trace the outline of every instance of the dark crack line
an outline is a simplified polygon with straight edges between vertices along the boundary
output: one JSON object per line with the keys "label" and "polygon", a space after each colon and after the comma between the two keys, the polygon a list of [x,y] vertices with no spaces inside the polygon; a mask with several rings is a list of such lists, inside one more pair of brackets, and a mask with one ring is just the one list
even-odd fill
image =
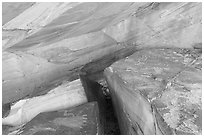
{"label": "dark crack line", "polygon": [[3,27],[2,31],[12,31],[10,32],[17,31],[24,31],[28,32],[32,30],[33,29],[22,29],[18,28],[10,29],[4,29]]}

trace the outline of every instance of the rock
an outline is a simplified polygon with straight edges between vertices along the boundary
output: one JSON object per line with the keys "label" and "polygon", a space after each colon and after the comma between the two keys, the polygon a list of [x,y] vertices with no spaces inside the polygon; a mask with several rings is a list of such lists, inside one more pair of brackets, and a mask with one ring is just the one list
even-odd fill
{"label": "rock", "polygon": [[7,116],[8,115],[11,108],[11,104],[9,103],[2,106],[2,118]]}
{"label": "rock", "polygon": [[89,102],[96,101],[98,102],[99,111],[100,115],[99,119],[101,124],[102,129],[105,129],[106,125],[106,120],[105,122],[106,114],[106,110],[107,106],[105,98],[105,94],[104,96],[102,89],[102,86],[98,83],[89,79],[86,75],[80,75],[80,78],[82,82],[82,84],[85,90],[87,98]]}
{"label": "rock", "polygon": [[31,96],[45,90],[49,91],[48,87],[52,89],[62,81],[64,80],[68,73],[70,77],[74,72],[71,75],[69,71],[67,71],[68,67],[66,64],[58,65],[51,63],[44,59],[34,56],[23,53],[22,52],[18,54],[14,53],[4,52],[3,55],[3,59],[2,66],[3,64],[2,73],[2,97],[3,95],[2,102],[3,104],[12,103],[17,101],[27,96]]}
{"label": "rock", "polygon": [[[2,84],[3,88],[2,92],[3,96],[3,101],[2,99],[3,104],[10,103],[14,102],[27,96],[27,95],[34,94],[47,90],[48,87],[52,87],[60,82],[64,80],[68,80],[70,81],[78,78],[78,73],[80,69],[84,66],[84,73],[96,73],[103,70],[117,60],[132,54],[136,51],[136,47],[132,46],[124,45],[113,45],[108,47],[106,46],[99,50],[89,49],[92,51],[85,51],[81,50],[71,53],[70,52],[71,56],[67,56],[67,62],[61,63],[51,62],[43,58],[33,55],[22,52],[13,53],[5,52],[3,54],[3,72],[2,77],[3,81]],[[63,62],[63,59],[59,57],[59,61]],[[83,51],[85,53],[79,53]]]}
{"label": "rock", "polygon": [[[5,2],[3,6],[3,16],[2,14],[4,25],[2,26],[3,30],[3,42],[4,41],[2,45],[4,50],[25,39],[30,36],[39,31],[45,26],[57,18],[67,10],[79,4],[77,3],[68,3],[70,2],[64,3],[60,2],[52,3],[45,3],[41,2],[37,3],[26,3],[28,2],[22,3],[7,3]],[[26,32],[25,33],[24,35],[21,35],[21,30],[22,31]],[[5,37],[4,33],[7,33]],[[19,33],[20,35],[16,35]]]}
{"label": "rock", "polygon": [[7,127],[6,131],[4,131],[4,134],[33,135],[93,135],[102,134],[99,119],[99,113],[98,106],[97,102],[92,102],[68,109],[58,110],[60,111],[45,112],[38,115],[32,120],[23,126],[19,128],[12,131],[12,129]]}
{"label": "rock", "polygon": [[[188,2],[174,3],[175,2],[170,3],[160,2],[147,3],[149,4],[142,5],[142,3],[134,3],[122,14],[118,17],[113,20],[108,26],[103,29],[103,32],[108,35],[114,39],[118,42],[125,42],[130,44],[134,43],[137,47],[137,49],[152,48],[158,47],[165,48],[192,48],[194,44],[202,43],[202,29],[201,31],[202,25],[202,4],[193,2],[192,3]],[[130,12],[130,16],[124,18],[125,14],[129,14]],[[123,20],[119,19],[123,18]]]}
{"label": "rock", "polygon": [[[3,104],[12,103],[32,93],[40,92],[53,85],[65,78],[70,79],[70,77],[77,79],[77,75],[80,69],[84,67],[85,72],[92,73],[102,71],[115,61],[130,55],[139,49],[165,47],[165,48],[174,47],[191,48],[202,43],[201,34],[201,15],[202,3],[143,3],[36,3],[17,16],[16,14],[12,15],[14,18],[3,25],[3,58],[2,62],[3,76],[3,86],[2,90],[3,96]],[[7,16],[5,13],[3,16]]]}
{"label": "rock", "polygon": [[18,15],[22,13],[22,12],[30,7],[35,3],[31,2],[14,2],[16,3],[12,2],[3,2],[2,5],[2,25],[6,24],[8,22],[14,18]]}
{"label": "rock", "polygon": [[49,91],[47,94],[31,98],[24,99],[17,102],[12,106],[8,116],[2,119],[2,125],[20,126],[23,124],[25,124],[31,120],[40,113],[45,112],[55,111],[57,110],[69,108],[83,104],[87,102],[87,98],[84,89],[80,80],[79,79],[71,82],[65,82],[63,83],[59,86]]}
{"label": "rock", "polygon": [[[8,13],[3,12],[2,41],[3,56],[2,63],[2,105],[11,104],[24,98],[45,94],[64,80],[72,81],[78,79],[80,70],[87,75],[92,75],[102,71],[116,61],[130,55],[139,50],[155,48],[183,48],[194,49],[202,55],[202,3],[187,2],[171,3],[144,2],[136,3],[99,3],[78,3],[12,3],[16,6],[11,8]],[[198,60],[185,72],[180,73],[192,59],[198,58],[203,59],[195,54],[188,57],[182,58],[184,54],[188,55],[187,51],[172,57],[172,53],[158,52],[163,57],[153,58],[145,63],[146,58],[142,55],[135,58],[142,56],[141,61],[136,60],[138,67],[134,79],[129,79],[133,75],[127,67],[127,72],[120,81],[121,77],[113,75],[122,86],[124,80],[132,81],[133,85],[128,86],[130,87],[136,85],[138,93],[134,96],[141,97],[138,102],[137,107],[142,103],[147,104],[141,110],[139,116],[143,116],[143,113],[147,114],[143,120],[146,124],[141,126],[142,121],[139,123],[135,122],[131,126],[130,118],[138,119],[132,111],[128,117],[123,113],[119,114],[124,118],[120,121],[125,124],[121,125],[126,132],[133,134],[144,134],[163,133],[161,134],[184,133],[181,130],[171,131],[172,125],[164,127],[162,131],[156,130],[166,125],[159,122],[160,126],[154,128],[152,124],[156,118],[160,121],[169,121],[164,118],[163,114],[168,113],[169,109],[162,108],[168,106],[163,100],[157,100],[153,101],[157,96],[165,98],[161,92],[165,89],[170,91],[180,89],[179,85],[167,87],[170,79],[179,73],[180,75],[191,75],[198,72],[191,71],[197,68],[200,72],[202,67]],[[143,67],[146,66],[152,67],[155,63],[162,66],[155,67],[152,73],[155,71],[154,75],[149,76]],[[175,79],[185,85],[187,90],[194,90],[192,87],[179,79]],[[130,91],[123,86],[118,90],[128,98],[129,94],[124,94],[121,89]],[[125,103],[118,103],[118,109],[122,112],[124,108],[120,106]],[[153,116],[149,115],[150,112],[161,115]],[[10,9],[4,4],[3,11]],[[154,106],[163,109],[157,111]],[[198,108],[195,113],[201,114]],[[163,60],[167,60],[167,62],[159,64],[158,62],[164,62]],[[132,104],[131,100],[126,107]],[[12,14],[13,9],[18,10]],[[179,98],[184,103],[185,99]],[[147,102],[154,101],[151,105]],[[131,63],[127,63],[127,66],[131,66]],[[170,66],[175,68],[173,69],[167,68]],[[145,66],[141,65],[144,60]],[[191,123],[191,121],[186,121],[186,123]],[[133,101],[135,97],[131,97]],[[194,75],[197,80],[197,75]],[[191,81],[187,78],[186,81]],[[198,119],[196,120],[199,125]]]}
{"label": "rock", "polygon": [[195,56],[195,52],[191,50],[177,49],[145,49],[137,52],[130,56],[115,63],[105,70],[104,74],[111,89],[111,94],[120,126],[122,134],[202,134],[202,124],[198,122],[203,118],[199,113],[202,111],[202,72],[197,66],[202,64],[200,51],[198,54],[196,59]]}

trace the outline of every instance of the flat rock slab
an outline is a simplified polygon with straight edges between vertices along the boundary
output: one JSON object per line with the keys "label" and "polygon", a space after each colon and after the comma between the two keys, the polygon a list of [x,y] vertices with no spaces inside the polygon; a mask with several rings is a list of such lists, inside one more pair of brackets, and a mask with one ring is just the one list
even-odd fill
{"label": "flat rock slab", "polygon": [[178,49],[149,49],[139,51],[130,56],[115,63],[110,67],[105,70],[105,76],[110,87],[114,105],[115,106],[122,134],[202,134],[202,61],[201,54],[194,50]]}
{"label": "flat rock slab", "polygon": [[3,134],[11,134],[32,135],[92,135],[101,134],[101,132],[99,120],[99,113],[98,106],[97,102],[90,102],[77,107],[75,107],[71,109],[57,111],[42,113],[35,117],[35,118],[19,129],[9,128],[5,126],[3,128]]}

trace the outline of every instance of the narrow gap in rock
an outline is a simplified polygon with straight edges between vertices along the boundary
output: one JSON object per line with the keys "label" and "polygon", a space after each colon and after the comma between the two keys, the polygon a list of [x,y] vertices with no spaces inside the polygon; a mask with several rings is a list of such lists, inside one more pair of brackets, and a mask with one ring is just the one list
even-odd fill
{"label": "narrow gap in rock", "polygon": [[[103,132],[103,134],[108,135],[120,135],[120,132],[118,123],[114,110],[110,94],[109,95],[109,90],[107,85],[105,79],[98,80],[96,81],[92,79],[94,76],[94,79],[97,77],[92,75],[90,78],[88,75],[80,75],[80,78],[84,87],[89,102],[93,101],[97,101],[99,106],[100,120],[100,126],[102,126]],[[98,74],[95,75],[99,76]],[[98,79],[100,79],[99,77]]]}

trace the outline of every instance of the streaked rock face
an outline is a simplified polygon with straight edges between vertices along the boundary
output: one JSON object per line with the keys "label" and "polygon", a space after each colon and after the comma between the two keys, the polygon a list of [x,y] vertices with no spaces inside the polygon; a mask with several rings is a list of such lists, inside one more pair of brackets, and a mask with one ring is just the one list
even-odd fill
{"label": "streaked rock face", "polygon": [[8,22],[20,14],[24,11],[29,8],[36,3],[28,2],[10,2],[6,3],[8,2],[3,2],[2,5],[2,25],[6,24]]}
{"label": "streaked rock face", "polygon": [[[124,134],[132,134],[132,130],[131,127],[136,128],[136,134],[201,134],[202,124],[201,125],[202,118],[201,114],[202,110],[202,87],[201,54],[191,50],[173,49],[153,49],[149,50],[142,50],[135,53],[127,58],[117,62],[107,69],[105,71],[105,75],[111,89],[112,96],[121,126],[121,129]],[[122,126],[125,122],[130,128],[122,128]],[[130,119],[123,121],[119,119]]]}
{"label": "streaked rock face", "polygon": [[[201,3],[37,3],[3,26],[3,32],[9,32],[12,36],[14,32],[29,31],[18,40],[20,36],[11,37],[6,39],[4,45],[6,49],[10,47],[14,50],[23,50],[29,48],[43,47],[62,40],[85,35],[97,32],[102,32],[101,35],[105,35],[113,40],[117,42],[121,42],[134,43],[139,46],[144,47],[164,46],[169,47],[169,46],[182,47],[192,47],[193,44],[201,42]],[[62,46],[70,46],[62,43]],[[18,42],[13,42],[17,39]]]}
{"label": "streaked rock face", "polygon": [[28,95],[32,95],[33,91],[38,91],[35,94],[39,91],[45,90],[49,84],[51,87],[56,86],[51,82],[56,80],[57,79],[63,79],[63,77],[67,74],[71,72],[67,71],[66,71],[68,66],[64,64],[60,65],[53,64],[42,58],[41,58],[27,54],[22,53],[16,54],[7,52],[3,52],[3,60],[4,60],[2,64],[3,66],[3,70],[2,68],[3,74],[2,78],[3,82],[3,93],[2,91],[3,98],[2,100],[3,104],[6,103],[13,102],[19,99]]}
{"label": "streaked rock face", "polygon": [[[201,3],[99,3],[35,3],[31,5],[29,3],[17,5],[10,10],[17,10],[19,14],[13,14],[11,18],[2,26],[3,30],[3,81],[8,81],[3,83],[3,96],[8,95],[4,100],[3,103],[13,102],[27,95],[32,92],[38,92],[38,89],[42,89],[52,82],[59,81],[62,76],[68,76],[78,71],[84,66],[90,63],[95,63],[99,60],[104,67],[96,67],[94,71],[101,71],[112,63],[118,59],[123,58],[130,55],[138,49],[161,47],[174,47],[191,48],[202,43],[201,38]],[[26,73],[32,72],[34,67],[35,75],[30,75]],[[3,14],[3,19],[7,18],[8,14]],[[10,93],[18,93],[14,98]],[[29,81],[28,87],[22,86]],[[25,7],[23,11],[18,8]],[[7,70],[8,66],[12,68]],[[9,9],[10,6],[4,8]],[[25,62],[24,66],[21,62]],[[14,77],[18,80],[13,80]],[[8,5],[6,2],[4,5]]]}
{"label": "streaked rock face", "polygon": [[65,109],[57,111],[42,113],[37,116],[32,120],[22,127],[18,129],[10,128],[4,126],[3,134],[7,134],[28,135],[91,135],[102,134],[101,131],[102,130],[100,126],[99,117],[98,105],[97,102],[90,102],[74,108],[70,109]]}

